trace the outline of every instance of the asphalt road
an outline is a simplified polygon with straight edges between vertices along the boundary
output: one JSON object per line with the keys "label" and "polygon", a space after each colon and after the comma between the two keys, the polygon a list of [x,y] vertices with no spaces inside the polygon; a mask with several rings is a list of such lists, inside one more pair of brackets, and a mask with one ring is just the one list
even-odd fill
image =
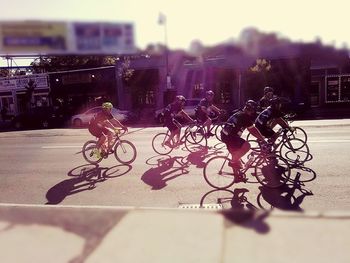
{"label": "asphalt road", "polygon": [[125,137],[134,143],[138,151],[136,161],[130,165],[121,165],[112,156],[102,161],[98,167],[87,164],[79,152],[84,142],[91,138],[87,131],[83,129],[4,133],[0,133],[0,202],[15,204],[49,204],[95,206],[121,206],[162,208],[193,207],[201,202],[205,204],[215,204],[219,198],[224,201],[224,207],[270,208],[274,207],[284,210],[350,210],[350,203],[348,199],[350,192],[349,162],[350,126],[305,127],[309,137],[309,146],[313,159],[305,164],[305,169],[293,169],[292,176],[300,176],[301,184],[290,185],[278,190],[264,189],[251,178],[248,183],[235,184],[227,191],[215,191],[205,182],[202,173],[206,160],[213,156],[226,153],[214,138],[208,143],[211,147],[208,152],[202,152],[191,154],[181,148],[164,157],[156,154],[151,148],[151,138],[163,128],[134,129]]}

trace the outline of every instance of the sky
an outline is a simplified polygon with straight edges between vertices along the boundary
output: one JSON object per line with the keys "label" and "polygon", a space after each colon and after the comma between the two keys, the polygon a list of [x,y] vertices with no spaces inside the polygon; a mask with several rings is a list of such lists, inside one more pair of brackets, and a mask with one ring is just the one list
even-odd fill
{"label": "sky", "polygon": [[[273,32],[283,37],[288,38],[293,41],[311,42],[319,39],[325,44],[330,44],[337,47],[350,46],[350,36],[347,25],[349,25],[348,16],[350,4],[347,0],[335,0],[331,1],[295,0],[291,1],[279,0],[218,0],[214,1],[202,0],[58,0],[29,0],[0,0],[1,12],[0,21],[11,20],[21,20],[80,21],[109,22],[130,22],[134,24],[136,46],[143,49],[150,43],[165,43],[165,26],[158,24],[159,12],[163,13],[167,19],[167,44],[172,49],[188,49],[192,40],[198,40],[208,47],[232,39],[237,39],[244,28],[253,27],[268,33]],[[0,64],[6,64],[6,60],[0,59]],[[23,63],[19,60],[16,64]]]}

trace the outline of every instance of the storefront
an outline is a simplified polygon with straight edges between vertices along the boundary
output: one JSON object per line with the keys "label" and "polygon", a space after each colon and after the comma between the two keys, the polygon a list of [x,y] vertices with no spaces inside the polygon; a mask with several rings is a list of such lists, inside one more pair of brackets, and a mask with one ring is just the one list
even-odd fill
{"label": "storefront", "polygon": [[[47,74],[35,74],[31,75],[19,76],[14,77],[0,78],[0,103],[1,109],[6,108],[8,116],[13,116],[28,110],[28,108],[46,106],[50,105],[50,99],[49,95],[50,91]],[[31,94],[27,89],[32,89]]]}

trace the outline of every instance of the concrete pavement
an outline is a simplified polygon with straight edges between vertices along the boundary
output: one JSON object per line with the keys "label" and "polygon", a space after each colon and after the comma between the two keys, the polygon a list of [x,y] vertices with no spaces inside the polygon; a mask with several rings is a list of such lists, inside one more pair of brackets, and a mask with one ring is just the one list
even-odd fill
{"label": "concrete pavement", "polygon": [[8,205],[4,204],[0,206],[0,234],[1,262],[11,263],[28,262],[141,262],[209,262],[270,262],[350,262],[350,212],[321,212],[241,211],[208,211],[204,209],[191,210],[183,209],[158,209],[99,207],[26,206]]}

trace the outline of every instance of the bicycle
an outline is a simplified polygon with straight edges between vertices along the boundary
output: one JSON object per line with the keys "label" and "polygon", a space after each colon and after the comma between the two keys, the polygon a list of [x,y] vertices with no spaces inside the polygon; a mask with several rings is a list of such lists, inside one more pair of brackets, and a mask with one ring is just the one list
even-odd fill
{"label": "bicycle", "polygon": [[286,184],[290,177],[291,172],[288,162],[278,154],[269,152],[269,150],[262,148],[259,152],[252,150],[248,156],[248,160],[241,169],[229,167],[230,160],[228,157],[229,153],[225,156],[217,156],[208,160],[203,170],[203,174],[204,178],[209,185],[217,189],[225,189],[231,187],[236,182],[241,181],[246,183],[248,180],[246,174],[248,170],[253,169],[255,170],[250,174],[254,176],[261,185],[270,188],[277,188]]}
{"label": "bicycle", "polygon": [[[207,146],[207,138],[200,131],[200,127],[196,122],[191,124],[186,128],[184,134],[180,138],[178,142],[174,142],[174,138],[171,140],[171,144],[166,144],[167,141],[169,141],[170,131],[164,132],[159,133],[154,136],[152,140],[152,147],[155,152],[161,155],[167,155],[180,145],[184,144],[186,149],[190,152],[194,152],[198,150],[198,148]],[[174,120],[177,125],[182,126],[178,121]]]}
{"label": "bicycle", "polygon": [[[90,140],[86,142],[83,146],[82,151],[83,156],[86,161],[92,164],[96,164],[107,158],[109,154],[114,153],[116,160],[123,164],[129,164],[133,162],[136,158],[137,153],[136,148],[130,141],[126,140],[121,140],[120,137],[125,133],[121,134],[121,129],[115,129],[115,133],[113,137],[112,146],[113,152],[101,153],[101,149],[97,148],[97,140]],[[107,139],[104,146],[107,150]]]}
{"label": "bicycle", "polygon": [[[311,156],[309,148],[306,142],[299,138],[296,138],[290,135],[292,131],[287,128],[280,128],[277,132],[278,138],[271,146],[270,150],[276,152],[284,158],[295,165],[296,164],[301,165],[307,161],[311,160]],[[255,139],[249,139],[249,134],[247,137],[252,149],[259,152],[260,147],[258,141]]]}
{"label": "bicycle", "polygon": [[[212,122],[212,124],[209,130],[210,133],[214,134],[216,138],[220,141],[222,141],[221,138],[221,131],[223,128],[226,122],[224,121],[222,121],[223,115],[224,117],[226,113],[227,112],[223,110],[220,114],[215,116],[216,117],[211,118]],[[199,131],[204,135],[202,136],[206,136],[206,126],[202,125],[204,124],[202,123],[199,124],[200,128]]]}
{"label": "bicycle", "polygon": [[[285,135],[291,139],[298,139],[302,141],[303,143],[303,145],[301,147],[305,144],[307,144],[307,140],[308,138],[307,134],[303,128],[296,126],[291,126],[291,129],[287,131],[287,134]],[[289,125],[293,122],[293,118],[297,115],[295,113],[291,113],[289,114],[285,114],[283,117],[283,119],[287,121],[289,124]],[[253,136],[249,133],[248,132],[246,139],[247,141],[251,140],[250,137]]]}

